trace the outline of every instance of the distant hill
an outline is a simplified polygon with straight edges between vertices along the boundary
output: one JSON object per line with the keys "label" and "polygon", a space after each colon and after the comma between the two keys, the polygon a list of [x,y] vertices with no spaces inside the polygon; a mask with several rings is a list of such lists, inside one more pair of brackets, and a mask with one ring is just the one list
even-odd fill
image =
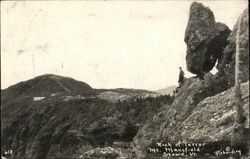
{"label": "distant hill", "polygon": [[96,96],[102,99],[108,100],[114,102],[132,99],[133,98],[138,98],[155,97],[160,94],[154,92],[146,90],[132,89],[119,88],[115,89],[93,89],[91,86],[84,82],[75,80],[75,79],[69,77],[65,77],[53,74],[45,74],[26,81],[20,82],[5,89],[1,91],[2,103],[6,99],[10,100],[22,98],[27,97],[41,97],[62,96],[67,96],[65,95],[72,96]]}
{"label": "distant hill", "polygon": [[47,97],[47,96],[67,94],[76,95],[81,95],[92,94],[94,91],[91,86],[84,82],[78,81],[71,78],[52,74],[46,74],[34,78],[30,80],[18,83],[3,90],[1,90],[1,97],[4,99],[12,99],[27,96],[33,97],[38,96],[43,96]]}
{"label": "distant hill", "polygon": [[176,86],[169,86],[169,87],[158,90],[156,92],[162,95],[168,95],[166,94],[173,95],[173,91],[178,87]]}

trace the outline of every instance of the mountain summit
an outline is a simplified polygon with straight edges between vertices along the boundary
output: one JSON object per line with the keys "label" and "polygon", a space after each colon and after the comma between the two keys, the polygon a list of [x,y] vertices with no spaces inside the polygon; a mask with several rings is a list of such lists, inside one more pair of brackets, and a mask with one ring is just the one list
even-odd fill
{"label": "mountain summit", "polygon": [[86,95],[92,93],[93,91],[92,87],[87,84],[87,83],[75,80],[71,78],[52,74],[46,74],[34,78],[30,80],[18,83],[3,90],[2,91],[2,98],[5,99],[5,98],[12,99],[21,97],[26,96],[32,96],[30,97],[39,96],[49,96],[57,94],[67,94],[82,95]]}

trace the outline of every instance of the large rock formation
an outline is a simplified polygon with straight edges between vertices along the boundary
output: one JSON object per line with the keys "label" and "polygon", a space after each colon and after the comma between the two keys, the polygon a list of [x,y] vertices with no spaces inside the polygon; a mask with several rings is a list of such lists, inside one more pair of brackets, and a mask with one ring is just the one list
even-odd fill
{"label": "large rock formation", "polygon": [[187,45],[187,53],[186,57],[187,67],[188,71],[195,74],[202,75],[210,71],[214,66],[217,60],[220,61],[223,54],[223,49],[227,44],[227,38],[230,33],[230,29],[224,24],[220,23],[216,23],[213,12],[208,8],[203,6],[201,3],[193,2],[190,8],[189,19],[185,34],[185,38],[184,40]]}
{"label": "large rock formation", "polygon": [[[152,120],[146,123],[145,126],[140,129],[134,139],[134,150],[138,156],[147,156],[147,148],[157,142],[172,142],[174,143],[180,140],[185,140],[193,142],[198,141],[204,141],[212,145],[208,151],[210,153],[219,149],[224,144],[230,145],[230,138],[233,122],[233,113],[234,96],[233,87],[234,75],[235,39],[236,37],[237,23],[228,39],[229,43],[226,47],[224,54],[220,55],[221,60],[218,67],[220,69],[216,75],[206,74],[204,80],[200,80],[197,78],[190,78],[185,80],[184,84],[179,91],[174,101],[171,106],[166,106],[164,110],[154,116]],[[205,21],[204,17],[210,17],[210,20],[214,19],[212,13],[208,8],[204,8],[201,4],[194,2],[191,7],[191,15],[201,14],[202,22],[195,25],[189,25],[185,34],[193,40],[187,39],[188,48],[187,63],[192,64],[188,69],[193,69],[191,66],[194,65],[194,71],[197,67],[197,70],[193,73],[200,73],[204,72],[199,65],[204,65],[199,60],[195,61],[190,58],[193,54],[199,58],[204,58],[199,55],[205,55],[210,48],[211,43],[213,36],[204,36],[212,34],[208,32],[202,32],[203,35],[198,34],[200,27],[207,31],[211,28],[205,28],[201,24]],[[242,18],[240,39],[241,51],[241,63],[240,63],[242,72],[241,77],[241,82],[245,82],[249,80],[249,73],[248,30],[248,12],[245,10]],[[242,84],[243,103],[244,105],[245,129],[245,133],[249,134],[249,112],[248,108],[249,100],[249,82]],[[222,49],[221,43],[213,43],[213,48],[218,48]],[[189,34],[188,30],[199,30],[194,34]],[[203,39],[203,43],[200,43],[199,39]],[[246,147],[245,143],[241,144]],[[193,10],[198,11],[193,13]],[[201,19],[197,17],[198,21]],[[197,10],[199,7],[201,10]],[[210,24],[208,20],[207,24]],[[210,25],[204,25],[208,27]],[[211,27],[213,30],[213,25]]]}
{"label": "large rock formation", "polygon": [[[239,45],[240,49],[240,72],[241,70],[240,78],[241,82],[245,82],[250,79],[249,78],[249,28],[248,13],[248,9],[245,9],[242,15],[240,27]],[[222,61],[218,66],[219,71],[224,73],[226,76],[227,81],[229,86],[232,86],[234,83],[235,73],[234,75],[235,69],[235,59],[236,39],[236,35],[238,30],[238,26],[239,18],[238,20],[233,29],[233,30],[228,38],[229,43],[226,47],[224,51],[224,55]]]}

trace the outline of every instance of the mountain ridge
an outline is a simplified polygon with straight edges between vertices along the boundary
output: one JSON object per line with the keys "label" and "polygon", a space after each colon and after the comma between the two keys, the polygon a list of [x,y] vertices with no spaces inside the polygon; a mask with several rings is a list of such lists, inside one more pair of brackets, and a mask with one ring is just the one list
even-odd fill
{"label": "mountain ridge", "polygon": [[120,100],[128,100],[134,98],[140,97],[145,98],[151,96],[155,97],[160,95],[155,92],[147,90],[139,89],[123,88],[105,89],[101,89],[93,88],[88,84],[84,82],[74,79],[70,77],[66,77],[54,74],[44,74],[25,81],[20,82],[9,87],[5,89],[1,90],[2,101],[4,104],[7,99],[9,100],[11,99],[13,100],[26,97],[41,97],[62,96],[67,96],[65,95],[72,96],[97,96],[100,98],[111,101],[116,102]]}

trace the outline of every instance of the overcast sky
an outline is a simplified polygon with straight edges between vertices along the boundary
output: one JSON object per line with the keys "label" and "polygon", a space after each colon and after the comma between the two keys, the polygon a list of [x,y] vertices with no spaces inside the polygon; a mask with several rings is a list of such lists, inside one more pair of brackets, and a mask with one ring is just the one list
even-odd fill
{"label": "overcast sky", "polygon": [[[50,73],[71,77],[85,82],[96,88],[133,88],[153,90],[164,88],[171,85],[177,85],[179,71],[178,67],[183,66],[187,77],[194,76],[186,71],[186,64],[185,60],[186,48],[184,41],[184,34],[188,19],[189,8],[192,1],[189,1],[81,1],[24,1],[20,2],[10,1],[1,2],[1,85],[2,89],[21,81],[27,80],[39,75]],[[227,24],[230,29],[232,29],[239,15],[247,6],[246,1],[234,0],[229,0],[225,1],[203,1],[202,3],[213,11],[217,21]]]}

